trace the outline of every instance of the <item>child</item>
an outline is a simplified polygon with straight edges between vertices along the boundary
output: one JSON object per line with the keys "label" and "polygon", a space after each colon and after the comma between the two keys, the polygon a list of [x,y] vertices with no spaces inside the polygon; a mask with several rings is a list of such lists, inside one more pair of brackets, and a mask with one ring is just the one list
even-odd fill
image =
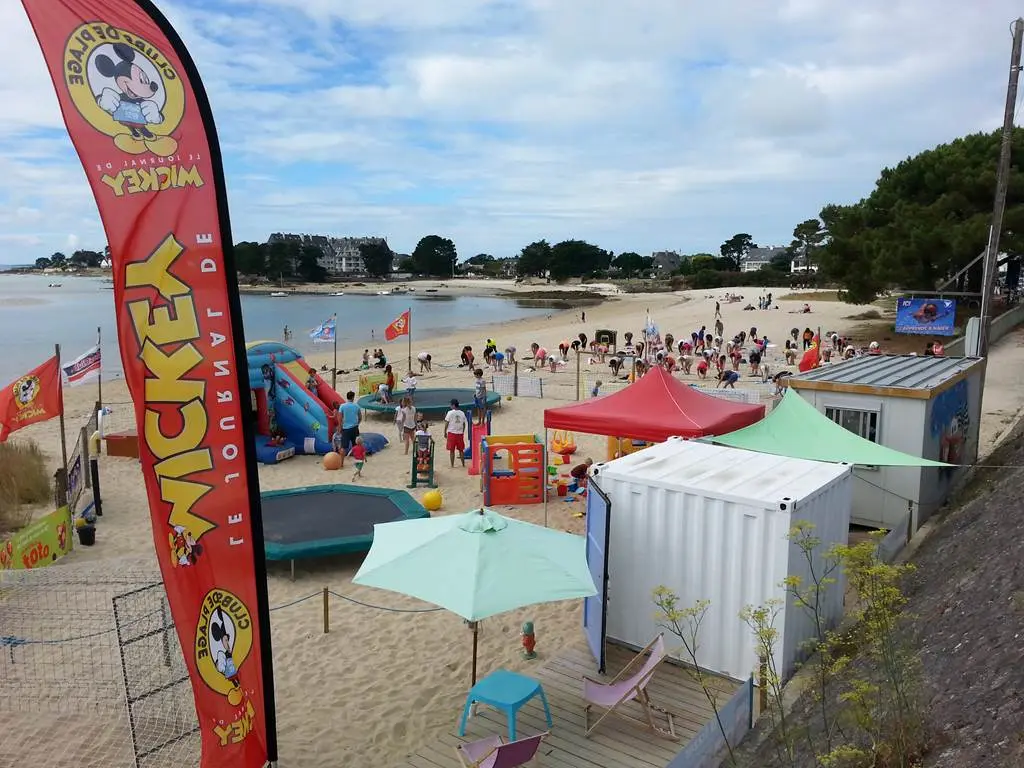
{"label": "child", "polygon": [[418,385],[418,380],[413,371],[411,369],[402,381],[406,394],[410,399],[411,402],[414,398],[416,389]]}
{"label": "child", "polygon": [[396,421],[400,430],[400,439],[404,442],[405,448],[404,455],[408,455],[414,434],[416,425],[416,412],[410,397],[404,397],[401,402],[396,414]]}
{"label": "child", "polygon": [[696,372],[699,379],[704,380],[707,378],[708,369],[709,367],[707,358],[702,356],[698,362],[696,368]]}
{"label": "child", "polygon": [[474,402],[478,415],[478,425],[484,425],[486,417],[486,397],[487,391],[482,369],[477,368],[474,371],[475,382],[474,380]]}
{"label": "child", "polygon": [[718,383],[715,387],[730,388],[735,389],[735,384],[738,380],[740,376],[738,372],[730,370],[723,370],[719,372]]}
{"label": "child", "polygon": [[355,472],[352,479],[354,481],[362,476],[362,469],[366,459],[367,453],[363,443],[363,437],[357,437],[354,445],[351,450],[351,455],[354,460]]}
{"label": "child", "polygon": [[311,392],[314,397],[317,397],[317,392],[318,384],[316,371],[312,368],[308,368],[308,376],[306,382],[306,388]]}
{"label": "child", "polygon": [[597,380],[591,390],[591,396],[597,398],[600,394],[600,387],[603,386],[603,382],[601,380]]}
{"label": "child", "polygon": [[377,392],[377,399],[384,404],[389,404],[391,401],[390,394],[390,390],[386,382],[378,385]]}
{"label": "child", "polygon": [[428,429],[428,425],[422,415],[418,415],[415,434],[417,471],[422,472],[428,471],[430,467],[430,451],[431,437]]}
{"label": "child", "polygon": [[588,473],[589,469],[593,463],[593,459],[588,457],[583,463],[577,465],[572,469],[570,474],[576,483],[578,488],[585,488],[587,483]]}

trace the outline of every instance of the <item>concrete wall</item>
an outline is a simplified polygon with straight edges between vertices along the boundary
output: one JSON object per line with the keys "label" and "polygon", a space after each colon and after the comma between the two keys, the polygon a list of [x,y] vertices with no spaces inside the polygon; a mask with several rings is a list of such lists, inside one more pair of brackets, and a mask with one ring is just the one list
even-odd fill
{"label": "concrete wall", "polygon": [[[993,320],[990,344],[994,344],[1016,326],[1024,322],[1024,304],[1020,304],[1008,311]],[[946,356],[965,356],[965,337],[961,336],[944,345]]]}

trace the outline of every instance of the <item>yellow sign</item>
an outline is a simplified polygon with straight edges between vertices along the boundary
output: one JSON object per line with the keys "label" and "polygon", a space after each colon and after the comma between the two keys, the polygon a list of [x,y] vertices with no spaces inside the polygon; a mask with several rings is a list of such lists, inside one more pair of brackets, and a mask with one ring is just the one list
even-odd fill
{"label": "yellow sign", "polygon": [[358,382],[358,395],[362,396],[376,393],[379,385],[386,382],[386,373],[369,373],[367,374],[360,374]]}
{"label": "yellow sign", "polygon": [[0,570],[29,569],[49,566],[72,549],[72,522],[70,509],[65,506],[31,523],[0,545]]}

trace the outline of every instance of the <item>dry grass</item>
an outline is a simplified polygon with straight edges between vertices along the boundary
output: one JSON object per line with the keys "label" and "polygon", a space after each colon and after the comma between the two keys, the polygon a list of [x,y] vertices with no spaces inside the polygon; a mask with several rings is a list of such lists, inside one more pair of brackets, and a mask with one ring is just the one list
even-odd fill
{"label": "dry grass", "polygon": [[30,442],[18,444],[0,443],[0,534],[18,529],[28,522],[29,513],[24,506],[49,501],[52,492],[51,479],[47,471],[43,455],[36,444]]}
{"label": "dry grass", "polygon": [[776,300],[783,301],[799,301],[808,303],[819,302],[836,302],[841,300],[837,291],[807,291],[805,292],[792,292],[778,296]]}
{"label": "dry grass", "polygon": [[861,313],[843,317],[844,320],[857,320],[861,321],[870,320],[878,320],[882,319],[882,314],[877,310],[872,309]]}

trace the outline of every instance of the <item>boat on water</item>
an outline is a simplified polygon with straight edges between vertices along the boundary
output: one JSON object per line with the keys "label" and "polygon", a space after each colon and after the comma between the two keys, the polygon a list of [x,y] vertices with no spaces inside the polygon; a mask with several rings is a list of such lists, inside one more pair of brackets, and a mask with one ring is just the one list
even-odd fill
{"label": "boat on water", "polygon": [[47,288],[58,288],[62,287],[62,283],[49,283]]}
{"label": "boat on water", "polygon": [[343,293],[345,292],[334,292],[329,295],[333,296],[338,297],[346,295]]}
{"label": "boat on water", "polygon": [[270,294],[270,297],[277,298],[285,297],[289,296],[288,292],[280,291],[275,291]]}
{"label": "boat on water", "polygon": [[377,291],[377,295],[382,296],[390,295],[391,293],[392,292],[387,290]]}

